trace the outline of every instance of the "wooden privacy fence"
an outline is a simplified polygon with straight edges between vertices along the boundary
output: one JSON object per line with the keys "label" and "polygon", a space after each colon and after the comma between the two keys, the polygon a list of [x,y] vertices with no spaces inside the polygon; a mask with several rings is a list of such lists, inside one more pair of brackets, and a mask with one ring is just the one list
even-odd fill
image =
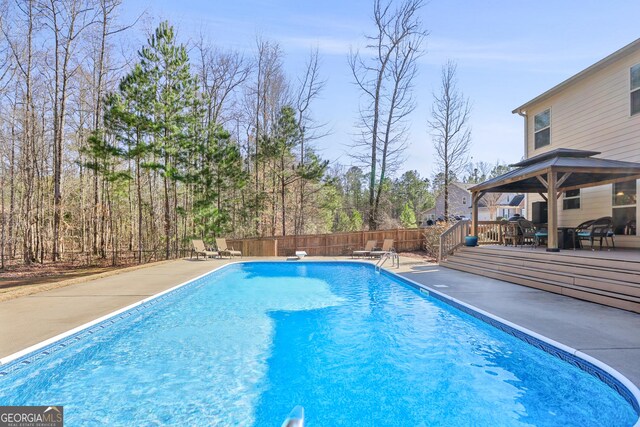
{"label": "wooden privacy fence", "polygon": [[367,240],[376,240],[379,247],[385,239],[394,239],[394,247],[397,252],[421,250],[424,242],[423,229],[416,228],[414,229],[398,229],[352,232],[312,235],[280,236],[265,238],[235,239],[226,239],[229,246],[242,251],[244,256],[291,256],[297,251],[306,251],[309,256],[333,256],[350,255],[352,251],[364,248]]}
{"label": "wooden privacy fence", "polygon": [[227,239],[227,243],[228,247],[242,252],[243,256],[278,256],[278,242],[277,238],[257,238],[255,239]]}

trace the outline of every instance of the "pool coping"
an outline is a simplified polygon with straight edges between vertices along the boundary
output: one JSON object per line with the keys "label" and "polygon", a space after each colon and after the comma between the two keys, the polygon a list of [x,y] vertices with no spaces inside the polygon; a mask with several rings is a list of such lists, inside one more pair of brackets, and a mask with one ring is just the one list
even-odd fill
{"label": "pool coping", "polygon": [[[495,315],[384,268],[380,272],[391,277],[417,290],[423,295],[434,298],[551,355],[573,365],[603,382],[615,391],[629,403],[639,417],[634,426],[640,427],[640,390],[626,377],[610,366],[589,355]],[[69,345],[112,325],[156,305],[170,296],[185,289],[190,285],[194,286],[210,275],[231,265],[257,263],[288,262],[280,260],[260,260],[244,261],[241,260],[225,264],[156,294],[112,312],[0,359],[0,376],[5,376],[30,364],[65,348]],[[340,263],[365,265],[375,269],[373,264],[364,260],[304,260],[296,263],[322,263],[333,264]]]}

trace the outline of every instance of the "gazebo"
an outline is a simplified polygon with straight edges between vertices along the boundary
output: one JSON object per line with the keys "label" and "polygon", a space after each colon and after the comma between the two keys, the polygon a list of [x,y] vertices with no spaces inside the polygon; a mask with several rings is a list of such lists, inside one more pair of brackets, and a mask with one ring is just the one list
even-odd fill
{"label": "gazebo", "polygon": [[558,228],[557,215],[558,205],[557,200],[562,193],[571,190],[640,179],[640,163],[612,160],[593,157],[602,153],[598,152],[560,148],[533,157],[512,165],[515,169],[511,171],[470,188],[472,195],[472,214],[471,235],[477,236],[478,224],[478,202],[486,193],[495,192],[538,193],[548,203],[548,240],[547,251],[558,252]]}

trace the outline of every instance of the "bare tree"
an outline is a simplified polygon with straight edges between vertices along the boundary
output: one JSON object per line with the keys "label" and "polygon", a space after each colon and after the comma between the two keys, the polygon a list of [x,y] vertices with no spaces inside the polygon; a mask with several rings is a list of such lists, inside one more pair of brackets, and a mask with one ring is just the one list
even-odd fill
{"label": "bare tree", "polygon": [[438,172],[443,173],[444,205],[444,216],[448,218],[449,210],[448,192],[451,177],[461,172],[468,162],[471,142],[471,131],[469,125],[471,106],[468,99],[458,89],[456,76],[457,66],[455,62],[449,60],[442,68],[440,94],[434,93],[431,118],[428,122],[432,132],[432,138],[436,153],[436,162],[439,169]]}
{"label": "bare tree", "polygon": [[60,242],[62,207],[62,184],[63,146],[64,140],[66,112],[70,80],[80,65],[74,62],[74,53],[79,41],[80,34],[91,25],[96,22],[97,14],[93,4],[86,0],[49,0],[41,2],[45,25],[51,32],[53,39],[53,55],[51,67],[53,74],[53,91],[52,95],[53,103],[53,167],[54,201],[53,235],[52,244],[52,260],[57,261],[60,256]]}
{"label": "bare tree", "polygon": [[[15,181],[16,173],[14,165],[18,164],[18,169],[23,176],[24,189],[22,189],[21,208],[24,220],[19,222],[22,233],[22,249],[23,261],[27,264],[31,263],[35,257],[33,245],[35,215],[32,208],[34,201],[34,188],[37,165],[34,106],[33,97],[33,83],[32,78],[34,70],[33,37],[37,14],[33,0],[23,4],[17,4],[16,8],[21,18],[15,19],[16,28],[9,29],[6,25],[2,27],[15,67],[15,93],[13,101],[14,107],[12,111],[10,162],[10,203],[8,224],[10,245],[9,250],[10,254],[14,250],[13,239],[15,214],[16,185]],[[19,119],[15,117],[20,107],[23,116]],[[21,139],[19,150],[16,149],[17,139]],[[16,35],[18,28],[22,37]],[[17,128],[21,125],[22,129],[21,134]]]}
{"label": "bare tree", "polygon": [[[318,49],[314,48],[311,52],[305,66],[304,76],[299,81],[295,105],[298,116],[298,123],[300,135],[300,161],[298,166],[304,170],[305,164],[305,142],[307,145],[307,150],[309,150],[309,143],[325,135],[321,130],[325,124],[315,122],[310,114],[310,107],[312,102],[318,97],[327,82],[320,78],[319,69],[319,58]],[[307,187],[306,180],[300,180],[299,187],[299,200],[294,206],[294,234],[300,234],[304,231],[305,209],[305,199]]]}
{"label": "bare tree", "polygon": [[223,125],[227,123],[233,114],[234,100],[233,95],[248,79],[252,71],[252,65],[241,53],[234,51],[222,51],[210,45],[201,35],[195,46],[198,53],[198,75],[205,99],[206,116],[207,124],[212,123]]}
{"label": "bare tree", "polygon": [[[261,147],[261,143],[270,133],[282,106],[287,105],[290,99],[290,91],[288,81],[284,73],[283,64],[284,53],[278,43],[258,38],[256,42],[257,48],[254,70],[254,82],[248,86],[246,97],[246,101],[250,126],[250,137],[253,141],[253,151],[250,155],[253,159],[253,174],[255,189],[253,204],[255,232],[256,235],[261,235],[265,232],[264,224],[266,220],[263,207],[267,194],[265,190],[267,186],[267,166]],[[272,207],[269,217],[271,235],[275,234],[275,222],[277,218],[277,210],[275,206],[277,202],[277,192],[272,184],[271,201]],[[271,176],[275,180],[275,174]]]}
{"label": "bare tree", "polygon": [[465,169],[466,174],[465,178],[465,182],[468,183],[478,184],[488,179],[489,176],[493,167],[490,163],[482,161],[474,162],[470,161],[470,162],[466,164]]}
{"label": "bare tree", "polygon": [[405,0],[395,9],[390,1],[375,0],[373,14],[376,31],[375,35],[366,37],[368,41],[365,52],[373,55],[369,58],[363,58],[359,51],[352,52],[349,58],[349,64],[357,86],[360,90],[362,95],[359,120],[363,139],[357,145],[365,147],[370,154],[359,158],[370,168],[369,181],[369,212],[368,221],[370,229],[378,229],[378,208],[386,174],[396,166],[406,145],[408,131],[405,120],[415,106],[412,96],[413,81],[417,73],[417,61],[422,43],[428,33],[422,27],[418,12],[424,4],[424,0]]}

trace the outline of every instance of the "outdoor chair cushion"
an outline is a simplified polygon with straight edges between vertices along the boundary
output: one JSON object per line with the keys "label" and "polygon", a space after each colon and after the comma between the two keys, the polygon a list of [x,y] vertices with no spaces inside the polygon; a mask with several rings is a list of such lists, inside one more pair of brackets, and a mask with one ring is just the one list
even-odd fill
{"label": "outdoor chair cushion", "polygon": [[611,244],[615,250],[615,243],[613,239],[616,235],[613,231],[613,221],[611,217],[603,217],[595,220],[588,221],[579,225],[576,229],[576,234],[579,240],[589,240],[591,243],[591,248],[593,249],[594,240],[598,238],[600,239],[600,248],[602,248],[603,238],[608,247],[609,243],[606,239],[611,237]]}

